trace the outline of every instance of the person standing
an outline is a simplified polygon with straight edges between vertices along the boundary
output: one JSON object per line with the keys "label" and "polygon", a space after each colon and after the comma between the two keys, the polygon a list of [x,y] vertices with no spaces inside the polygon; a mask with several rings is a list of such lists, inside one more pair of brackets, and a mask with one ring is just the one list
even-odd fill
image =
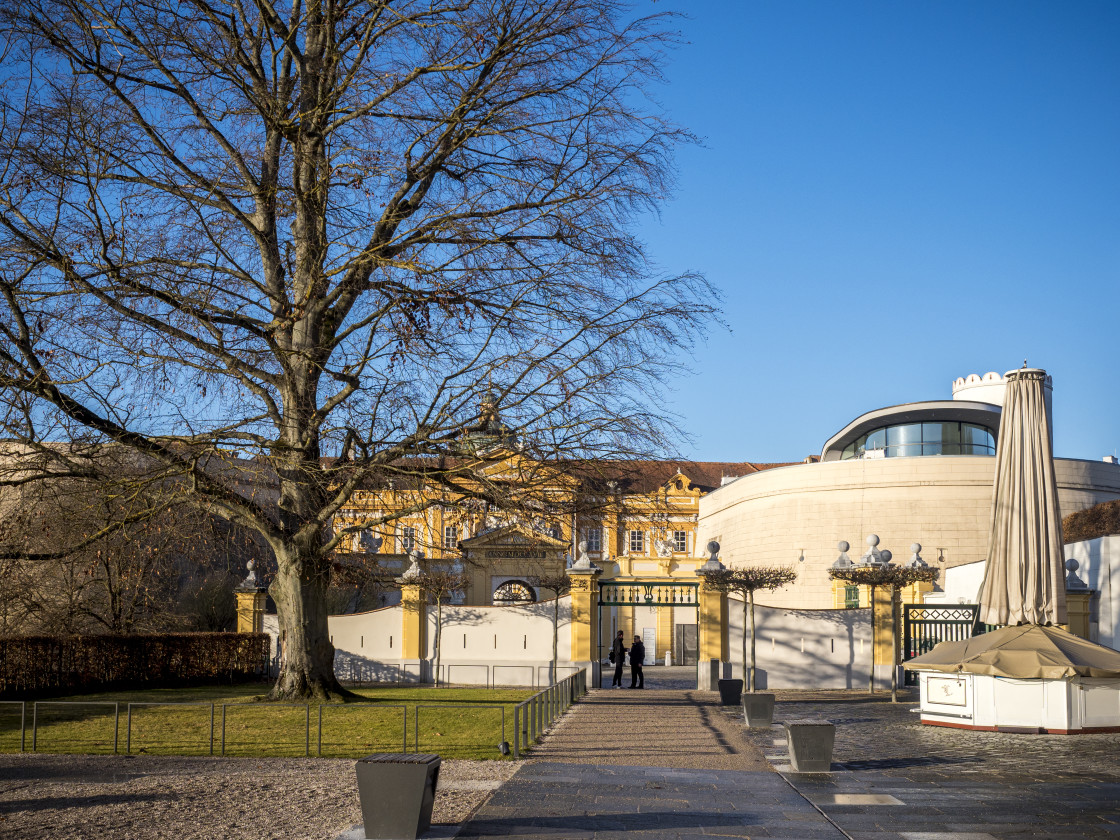
{"label": "person standing", "polygon": [[610,661],[615,665],[614,676],[612,682],[612,688],[622,688],[623,670],[626,650],[624,642],[624,633],[620,630],[614,640],[610,657]]}
{"label": "person standing", "polygon": [[645,651],[644,646],[640,636],[635,635],[633,644],[630,649],[630,660],[632,681],[630,686],[631,690],[635,688],[644,689],[644,680],[643,667]]}

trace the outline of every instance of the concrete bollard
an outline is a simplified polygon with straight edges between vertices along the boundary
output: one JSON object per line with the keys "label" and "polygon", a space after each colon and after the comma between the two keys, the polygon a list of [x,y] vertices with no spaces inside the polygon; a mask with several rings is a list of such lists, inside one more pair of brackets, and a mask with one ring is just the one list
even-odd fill
{"label": "concrete bollard", "polygon": [[784,723],[787,732],[789,752],[793,771],[801,773],[826,773],[830,772],[835,735],[835,726],[827,720],[792,720]]}
{"label": "concrete bollard", "polygon": [[772,725],[775,699],[775,695],[771,693],[762,693],[748,692],[743,694],[742,699],[745,723],[750,728],[768,728]]}

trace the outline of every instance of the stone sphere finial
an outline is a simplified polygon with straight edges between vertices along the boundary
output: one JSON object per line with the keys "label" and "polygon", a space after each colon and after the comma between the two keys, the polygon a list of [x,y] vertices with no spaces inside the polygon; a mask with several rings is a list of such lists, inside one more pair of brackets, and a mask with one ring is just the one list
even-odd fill
{"label": "stone sphere finial", "polygon": [[880,538],[875,534],[870,534],[866,539],[867,544],[873,548],[879,544]]}
{"label": "stone sphere finial", "polygon": [[713,540],[706,543],[706,550],[710,556],[709,560],[716,560],[720,550],[720,545],[717,541]]}
{"label": "stone sphere finial", "polygon": [[881,563],[885,565],[890,563],[893,556],[893,553],[888,549],[882,549],[879,553],[881,559]]}
{"label": "stone sphere finial", "polygon": [[920,543],[915,542],[911,544],[910,549],[913,554],[919,554],[922,548]]}
{"label": "stone sphere finial", "polygon": [[840,552],[838,558],[832,565],[832,569],[840,569],[849,568],[854,565],[847,553],[850,547],[848,542],[843,540],[838,542],[837,546]]}

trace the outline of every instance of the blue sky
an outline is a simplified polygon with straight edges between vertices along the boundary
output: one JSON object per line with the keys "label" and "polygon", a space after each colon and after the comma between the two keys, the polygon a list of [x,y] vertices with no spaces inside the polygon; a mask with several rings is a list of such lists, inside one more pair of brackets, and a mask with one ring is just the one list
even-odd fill
{"label": "blue sky", "polygon": [[714,331],[696,353],[696,376],[675,382],[668,400],[695,441],[684,452],[696,459],[786,461],[819,452],[822,442],[863,411],[902,402],[947,398],[956,377],[1029,365],[1046,368],[1054,377],[1055,452],[1058,456],[1097,459],[1120,448],[1120,390],[1117,386],[1120,293],[1120,2],[840,2],[701,0],[642,1],[640,8],[681,10],[690,16],[679,24],[684,41],[665,68],[668,83],[658,92],[671,117],[700,136],[703,145],[680,150],[678,194],[642,231],[656,260],[667,270],[699,269],[723,291],[729,332]]}

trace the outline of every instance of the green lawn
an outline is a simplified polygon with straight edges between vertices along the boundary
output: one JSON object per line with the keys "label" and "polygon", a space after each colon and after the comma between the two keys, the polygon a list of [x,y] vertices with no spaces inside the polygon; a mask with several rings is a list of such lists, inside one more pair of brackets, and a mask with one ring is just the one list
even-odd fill
{"label": "green lawn", "polygon": [[[361,688],[356,690],[366,701],[342,704],[289,705],[259,701],[271,684],[97,693],[39,700],[34,750],[44,753],[114,753],[114,702],[120,711],[116,732],[118,753],[189,755],[210,755],[212,734],[214,755],[222,754],[223,708],[226,756],[292,756],[359,757],[376,752],[434,752],[446,758],[499,759],[498,745],[502,740],[502,708],[505,712],[506,740],[513,741],[513,708],[533,692],[522,690],[416,687]],[[0,703],[0,752],[20,751],[20,705]],[[26,706],[25,750],[33,750],[31,701]]]}

